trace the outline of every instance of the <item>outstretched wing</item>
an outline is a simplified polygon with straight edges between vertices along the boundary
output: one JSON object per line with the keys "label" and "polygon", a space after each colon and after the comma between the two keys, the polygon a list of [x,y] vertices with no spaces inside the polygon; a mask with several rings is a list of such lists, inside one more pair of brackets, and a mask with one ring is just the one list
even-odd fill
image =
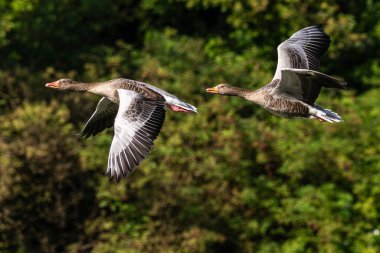
{"label": "outstretched wing", "polygon": [[283,98],[290,100],[298,100],[303,101],[311,105],[313,105],[320,92],[321,87],[342,89],[346,88],[346,82],[337,79],[333,77],[327,75],[320,72],[315,71],[306,69],[281,69],[282,77],[280,81],[271,93],[274,97]]}
{"label": "outstretched wing", "polygon": [[93,136],[102,131],[106,128],[112,127],[118,110],[118,105],[112,102],[108,99],[108,98],[104,97],[99,101],[95,111],[87,122],[82,131],[81,134],[84,138],[87,138],[92,135]]}
{"label": "outstretched wing", "polygon": [[331,42],[330,37],[323,32],[322,26],[312,26],[302,29],[295,33],[288,39],[279,45],[277,49],[278,53],[278,62],[276,71],[273,79],[281,79],[281,70],[284,68],[307,69],[314,70],[319,70],[320,63],[320,59],[327,50]]}
{"label": "outstretched wing", "polygon": [[165,118],[164,101],[160,100],[152,100],[145,97],[140,94],[133,91],[122,89],[118,89],[120,103],[114,126],[114,136],[109,153],[107,173],[110,177],[119,180],[121,176],[127,176],[128,173],[133,171],[135,167],[139,165],[143,159],[147,157],[153,146],[154,141],[158,135],[163,124]]}

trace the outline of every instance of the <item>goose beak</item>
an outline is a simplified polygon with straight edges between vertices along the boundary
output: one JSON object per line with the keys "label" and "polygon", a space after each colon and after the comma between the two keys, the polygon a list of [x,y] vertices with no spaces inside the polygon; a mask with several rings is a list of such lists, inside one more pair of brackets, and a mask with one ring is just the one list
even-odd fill
{"label": "goose beak", "polygon": [[46,87],[53,88],[59,88],[58,82],[56,80],[55,82],[48,83],[44,86]]}
{"label": "goose beak", "polygon": [[211,87],[213,88],[208,88],[207,87],[206,92],[211,93],[218,93],[218,91],[216,87]]}

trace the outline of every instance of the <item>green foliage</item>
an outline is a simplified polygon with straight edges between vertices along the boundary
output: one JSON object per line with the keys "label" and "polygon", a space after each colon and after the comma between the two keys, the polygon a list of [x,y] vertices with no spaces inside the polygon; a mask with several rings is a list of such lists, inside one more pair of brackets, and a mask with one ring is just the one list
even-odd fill
{"label": "green foliage", "polygon": [[[68,110],[60,108],[56,103],[33,105],[28,104],[1,118],[0,123],[1,134],[0,141],[0,162],[2,166],[0,181],[0,203],[1,207],[0,224],[0,230],[1,238],[0,249],[13,250],[17,249],[23,252],[55,252],[64,250],[67,244],[76,241],[82,237],[76,236],[84,230],[83,223],[93,211],[91,205],[95,205],[95,179],[92,172],[82,169],[78,154],[79,144],[72,132],[74,128],[67,122],[68,116]],[[86,177],[86,181],[81,180]]]}
{"label": "green foliage", "polygon": [[[0,52],[2,56],[0,70],[0,252],[264,252],[378,252],[380,248],[380,149],[378,143],[380,136],[379,82],[380,4],[376,1],[363,1],[355,4],[332,0],[318,2],[295,0],[269,1],[245,0],[234,1],[210,0],[132,1],[66,0],[59,3],[52,1],[0,0]],[[83,140],[76,136],[96,105],[97,98],[86,94],[56,92],[44,88],[44,83],[63,77],[91,81],[123,77],[149,82],[175,94],[199,108],[199,114],[189,115],[168,112],[163,128],[150,155],[133,174],[119,184],[111,183],[104,175],[113,130],[108,130],[93,138]],[[317,121],[283,119],[272,115],[255,105],[237,98],[214,96],[204,93],[205,88],[224,82],[254,90],[270,81],[276,65],[276,46],[297,29],[321,22],[334,41],[322,62],[322,70],[326,73],[343,77],[349,82],[350,91],[323,91],[317,102],[340,113],[346,121],[341,124],[323,124]]]}

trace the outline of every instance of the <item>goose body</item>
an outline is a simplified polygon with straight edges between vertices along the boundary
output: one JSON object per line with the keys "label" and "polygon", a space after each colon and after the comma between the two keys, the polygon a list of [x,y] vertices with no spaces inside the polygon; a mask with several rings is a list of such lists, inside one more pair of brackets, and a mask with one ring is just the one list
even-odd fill
{"label": "goose body", "polygon": [[47,87],[64,90],[85,91],[102,96],[95,110],[80,134],[86,138],[93,136],[107,128],[114,126],[114,135],[110,149],[108,160],[107,175],[118,180],[123,176],[125,177],[139,165],[143,159],[147,157],[153,146],[153,142],[157,138],[165,118],[165,107],[178,112],[183,112],[196,113],[197,109],[193,106],[184,102],[175,96],[167,92],[152,85],[145,83],[128,79],[119,78],[104,82],[90,83],[83,83],[74,81],[67,79],[61,79],[57,81],[45,84]]}
{"label": "goose body", "polygon": [[227,84],[220,84],[212,88],[208,88],[206,92],[224,95],[238,96],[258,104],[270,112],[281,117],[292,118],[315,118],[321,121],[330,122],[339,122],[343,119],[337,114],[314,103],[317,98],[322,87],[343,89],[347,87],[345,82],[320,72],[319,73],[320,59],[327,50],[331,41],[328,35],[324,33],[321,26],[311,26],[298,31],[285,41],[278,46],[278,61],[276,71],[271,82],[257,90],[253,91],[231,86]]}

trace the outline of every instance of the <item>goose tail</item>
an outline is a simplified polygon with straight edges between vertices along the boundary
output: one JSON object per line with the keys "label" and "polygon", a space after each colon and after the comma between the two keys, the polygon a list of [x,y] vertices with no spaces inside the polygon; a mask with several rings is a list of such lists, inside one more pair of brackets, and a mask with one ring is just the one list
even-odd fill
{"label": "goose tail", "polygon": [[196,107],[192,105],[182,101],[178,99],[170,99],[169,102],[167,98],[166,107],[168,108],[172,110],[172,111],[179,112],[194,113],[198,113]]}
{"label": "goose tail", "polygon": [[181,101],[182,102],[180,106],[181,106],[190,112],[194,113],[198,113],[197,108],[194,106],[188,103],[183,102]]}
{"label": "goose tail", "polygon": [[310,112],[311,116],[311,118],[316,118],[321,121],[324,122],[334,123],[335,122],[343,122],[343,120],[340,115],[328,109],[325,109],[317,105],[316,104],[314,109]]}

